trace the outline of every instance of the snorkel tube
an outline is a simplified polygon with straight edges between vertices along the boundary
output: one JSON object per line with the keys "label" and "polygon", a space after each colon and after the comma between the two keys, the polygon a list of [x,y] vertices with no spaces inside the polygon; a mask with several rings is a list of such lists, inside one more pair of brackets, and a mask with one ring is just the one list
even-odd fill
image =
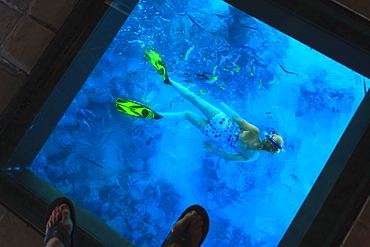
{"label": "snorkel tube", "polygon": [[273,139],[274,134],[275,135],[277,135],[279,134],[275,131],[270,131],[267,133],[268,132],[264,132],[266,138],[272,142],[278,149],[284,152],[285,151],[281,145]]}

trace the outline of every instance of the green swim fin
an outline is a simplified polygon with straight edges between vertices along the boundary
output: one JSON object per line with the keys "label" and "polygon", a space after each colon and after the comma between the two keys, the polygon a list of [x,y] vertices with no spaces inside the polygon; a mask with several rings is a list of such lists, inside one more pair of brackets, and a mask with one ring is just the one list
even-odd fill
{"label": "green swim fin", "polygon": [[164,117],[147,107],[136,102],[128,100],[121,98],[117,98],[115,101],[116,106],[117,110],[128,115],[134,116],[137,117],[144,118],[159,119]]}
{"label": "green swim fin", "polygon": [[164,83],[167,84],[171,85],[171,83],[167,74],[167,69],[162,59],[159,54],[155,51],[153,47],[148,47],[145,51],[144,49],[144,54],[145,56],[156,69],[157,71],[161,76]]}

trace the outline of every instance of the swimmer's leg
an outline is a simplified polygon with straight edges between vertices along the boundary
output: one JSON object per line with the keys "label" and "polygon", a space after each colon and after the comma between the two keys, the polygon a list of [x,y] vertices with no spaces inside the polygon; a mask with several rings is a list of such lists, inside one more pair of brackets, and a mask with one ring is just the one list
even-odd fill
{"label": "swimmer's leg", "polygon": [[177,121],[186,120],[187,120],[193,124],[195,126],[202,132],[203,132],[205,127],[209,122],[201,117],[197,114],[193,112],[189,111],[184,111],[184,112],[164,113],[160,113],[163,117],[165,119],[169,119]]}
{"label": "swimmer's leg", "polygon": [[177,82],[170,79],[171,84],[183,97],[189,101],[194,105],[206,116],[208,120],[212,119],[214,116],[221,112],[221,110],[209,103],[192,92]]}

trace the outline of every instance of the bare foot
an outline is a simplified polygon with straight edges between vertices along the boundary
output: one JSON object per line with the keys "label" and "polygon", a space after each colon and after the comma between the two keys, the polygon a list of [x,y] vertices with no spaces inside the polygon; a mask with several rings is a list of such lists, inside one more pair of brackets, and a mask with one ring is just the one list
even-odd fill
{"label": "bare foot", "polygon": [[[70,215],[70,210],[68,206],[69,205],[63,204],[61,205],[56,207],[52,212],[46,225],[46,233],[47,233],[51,226],[56,223],[60,221],[61,223],[66,229],[70,235],[71,235],[73,228],[73,224]],[[64,246],[62,242],[57,238],[53,238],[48,241],[46,245],[47,247],[52,246]]]}
{"label": "bare foot", "polygon": [[[171,232],[175,232],[173,231],[186,227],[190,222],[189,229],[189,234],[191,237],[192,242],[192,246],[199,246],[200,241],[202,237],[202,229],[203,221],[201,217],[197,212],[193,210],[188,213],[181,219],[174,224],[172,228]],[[175,244],[170,245],[170,247],[181,247],[182,245],[177,243],[173,243]]]}

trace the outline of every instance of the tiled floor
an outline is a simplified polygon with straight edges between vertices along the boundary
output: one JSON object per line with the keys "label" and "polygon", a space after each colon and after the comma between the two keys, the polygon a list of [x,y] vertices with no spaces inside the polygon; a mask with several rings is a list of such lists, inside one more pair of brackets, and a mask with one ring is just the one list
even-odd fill
{"label": "tiled floor", "polygon": [[27,246],[34,247],[43,246],[43,237],[36,230],[31,227],[26,223],[15,215],[9,210],[0,204],[0,247],[23,247]]}

